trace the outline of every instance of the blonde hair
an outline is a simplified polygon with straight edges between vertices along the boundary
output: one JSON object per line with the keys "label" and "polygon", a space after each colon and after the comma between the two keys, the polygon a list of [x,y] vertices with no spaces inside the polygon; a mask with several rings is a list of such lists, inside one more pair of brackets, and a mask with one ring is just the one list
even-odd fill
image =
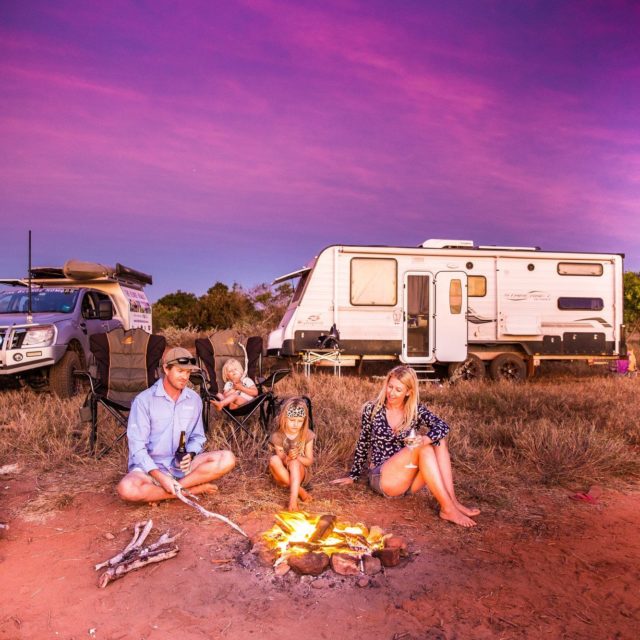
{"label": "blonde hair", "polygon": [[384,407],[386,400],[387,385],[392,378],[397,380],[403,384],[407,389],[407,396],[404,400],[403,410],[403,418],[402,427],[406,427],[412,423],[417,419],[417,412],[419,395],[418,390],[418,383],[417,376],[413,368],[404,365],[400,365],[389,371],[385,379],[380,392],[375,401],[373,409],[373,415],[377,413]]}
{"label": "blonde hair", "polygon": [[286,412],[291,408],[303,408],[305,413],[305,418],[302,428],[299,433],[300,442],[306,442],[309,430],[309,409],[305,400],[301,397],[293,397],[286,400],[281,407],[278,418],[278,429],[286,438],[286,433],[285,431],[288,417]]}
{"label": "blonde hair", "polygon": [[237,366],[241,373],[243,372],[243,368],[241,363],[237,359],[233,358],[228,358],[230,359],[226,360],[222,368],[222,377],[224,382],[228,382],[230,379],[228,374],[232,366]]}

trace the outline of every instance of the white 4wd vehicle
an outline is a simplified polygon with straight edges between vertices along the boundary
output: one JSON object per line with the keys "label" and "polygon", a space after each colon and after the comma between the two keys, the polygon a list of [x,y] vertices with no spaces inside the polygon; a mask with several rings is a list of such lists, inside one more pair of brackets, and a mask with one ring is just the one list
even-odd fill
{"label": "white 4wd vehicle", "polygon": [[70,397],[79,388],[74,372],[87,367],[92,362],[88,338],[95,333],[103,333],[120,326],[126,329],[139,327],[151,333],[151,307],[143,290],[144,285],[153,283],[151,276],[117,264],[115,268],[92,263],[68,260],[63,267],[41,267],[31,269],[31,296],[28,279],[0,279],[0,382],[9,378],[36,388],[48,387],[60,397]]}

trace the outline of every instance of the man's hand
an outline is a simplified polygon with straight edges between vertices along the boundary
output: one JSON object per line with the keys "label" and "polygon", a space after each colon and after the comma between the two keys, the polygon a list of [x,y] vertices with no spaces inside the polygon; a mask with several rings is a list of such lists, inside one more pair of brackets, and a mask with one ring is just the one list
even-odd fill
{"label": "man's hand", "polygon": [[182,459],[179,464],[179,466],[182,472],[186,475],[190,472],[191,468],[192,457],[188,452]]}
{"label": "man's hand", "polygon": [[154,479],[155,479],[165,492],[171,495],[176,496],[175,481],[171,476],[167,475],[156,469],[151,474]]}

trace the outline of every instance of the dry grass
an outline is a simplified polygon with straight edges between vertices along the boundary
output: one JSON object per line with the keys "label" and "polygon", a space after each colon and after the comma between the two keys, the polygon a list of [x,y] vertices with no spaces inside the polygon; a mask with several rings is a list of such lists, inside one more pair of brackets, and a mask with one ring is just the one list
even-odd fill
{"label": "dry grass", "polygon": [[[451,425],[450,444],[458,483],[463,494],[474,499],[500,503],[511,488],[531,486],[583,486],[593,482],[640,479],[640,424],[637,417],[640,377],[626,378],[604,375],[588,377],[565,375],[554,377],[547,375],[526,384],[492,383],[463,383],[439,386],[426,384],[421,389],[422,400]],[[0,392],[0,465],[17,462],[40,473],[76,471],[96,485],[114,481],[126,469],[126,446],[122,442],[107,457],[97,461],[87,455],[88,424],[79,424],[78,409],[83,402],[80,398],[64,401],[51,396],[25,390]],[[295,373],[278,384],[279,395],[305,394],[312,398],[317,442],[314,481],[321,488],[325,481],[348,470],[359,429],[359,413],[363,402],[375,396],[382,381],[346,375],[340,379],[319,373],[308,379]],[[245,486],[254,506],[280,504],[282,496],[265,478],[266,454],[265,435],[256,431],[257,442],[244,435],[233,437],[228,424],[216,417],[211,425],[210,448],[231,447],[239,457],[238,481]],[[111,440],[120,431],[111,419],[102,416],[99,429],[103,441]]]}

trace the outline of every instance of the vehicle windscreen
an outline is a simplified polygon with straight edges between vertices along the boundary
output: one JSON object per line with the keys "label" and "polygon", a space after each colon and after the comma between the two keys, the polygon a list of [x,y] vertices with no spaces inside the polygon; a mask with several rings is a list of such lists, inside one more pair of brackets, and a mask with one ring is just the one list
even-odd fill
{"label": "vehicle windscreen", "polygon": [[[73,289],[50,288],[46,289],[33,289],[31,307],[33,313],[71,313],[75,306],[79,291]],[[27,313],[29,304],[28,300],[29,296],[27,289],[0,290],[0,314]]]}

